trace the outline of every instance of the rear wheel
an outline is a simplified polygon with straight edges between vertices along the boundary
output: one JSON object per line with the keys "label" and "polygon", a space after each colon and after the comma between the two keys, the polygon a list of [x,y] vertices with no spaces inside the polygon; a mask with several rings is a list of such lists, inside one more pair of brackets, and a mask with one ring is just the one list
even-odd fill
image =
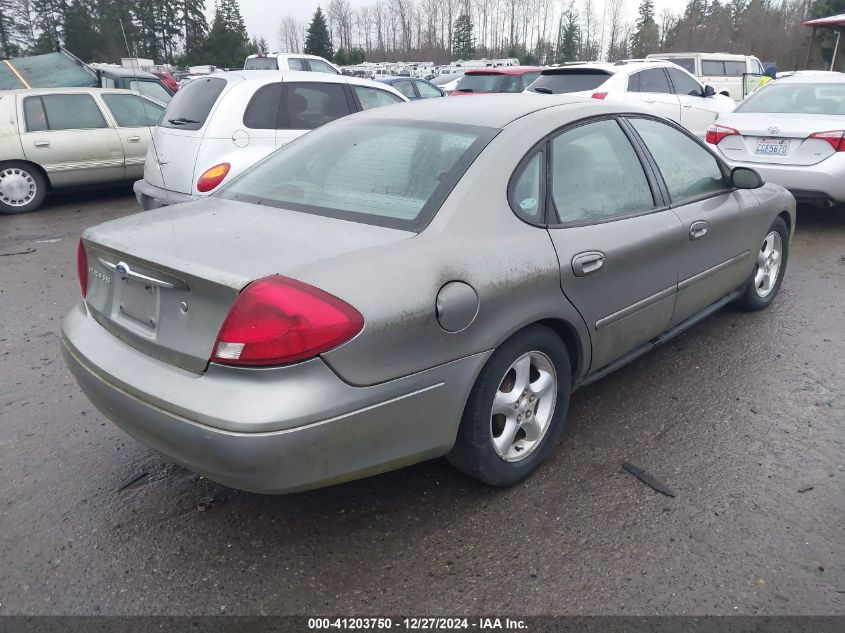
{"label": "rear wheel", "polygon": [[0,213],[9,214],[24,213],[33,211],[41,205],[46,195],[46,180],[39,170],[30,164],[22,162],[7,162],[0,165]]}
{"label": "rear wheel", "polygon": [[788,229],[783,219],[778,217],[769,229],[756,254],[756,260],[752,274],[742,295],[737,302],[740,307],[749,310],[759,310],[769,306],[778,294],[785,274],[788,257],[789,235]]}
{"label": "rear wheel", "polygon": [[565,422],[571,389],[571,367],[566,347],[558,336],[550,329],[536,324],[513,336],[492,355],[480,373],[466,405],[455,446],[447,459],[461,471],[490,485],[503,487],[515,484],[530,474],[552,452]]}

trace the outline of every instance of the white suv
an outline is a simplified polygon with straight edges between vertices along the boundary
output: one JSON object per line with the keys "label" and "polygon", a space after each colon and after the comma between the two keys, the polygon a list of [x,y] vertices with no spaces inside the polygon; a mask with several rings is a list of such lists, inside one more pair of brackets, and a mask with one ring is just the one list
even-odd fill
{"label": "white suv", "polygon": [[143,180],[136,181],[134,188],[139,204],[146,210],[187,201],[213,193],[218,187],[276,149],[316,127],[358,111],[408,101],[406,97],[388,85],[353,77],[308,72],[238,71],[219,73],[194,79],[174,96],[155,130],[147,153]]}
{"label": "white suv", "polygon": [[339,68],[324,58],[316,55],[280,53],[272,53],[266,54],[261,53],[250,55],[245,59],[244,70],[287,70],[321,72],[331,74],[342,74]]}
{"label": "white suv", "polygon": [[[646,60],[658,60],[671,61],[694,75],[703,83],[712,85],[717,92],[732,97],[736,102],[744,99],[748,92],[752,92],[764,71],[761,61],[755,56],[721,53],[659,53],[647,55]],[[744,85],[743,76],[749,74],[755,77],[749,91],[749,85]]]}
{"label": "white suv", "polygon": [[737,103],[729,97],[717,94],[711,86],[704,86],[688,72],[671,62],[657,61],[636,61],[611,63],[576,63],[544,69],[538,79],[530,85],[526,91],[544,94],[572,94],[615,102],[636,104],[678,123],[703,139],[709,127],[719,114],[733,111]]}

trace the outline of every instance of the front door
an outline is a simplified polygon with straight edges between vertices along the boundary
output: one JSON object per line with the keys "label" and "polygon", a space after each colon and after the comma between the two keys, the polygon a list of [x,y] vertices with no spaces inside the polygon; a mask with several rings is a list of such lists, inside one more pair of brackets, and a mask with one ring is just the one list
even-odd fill
{"label": "front door", "polygon": [[679,248],[683,241],[683,229],[677,215],[657,201],[653,180],[646,173],[627,135],[615,119],[604,119],[575,127],[560,134],[551,141],[551,197],[556,215],[549,230],[560,264],[562,290],[581,314],[590,329],[593,349],[591,371],[595,371],[659,335],[668,328],[675,305]]}
{"label": "front door", "polygon": [[657,120],[631,117],[629,121],[644,142],[659,168],[675,213],[683,226],[684,238],[680,253],[678,272],[678,298],[671,325],[680,323],[737,288],[748,279],[754,264],[754,259],[748,249],[748,244],[755,243],[754,232],[759,223],[754,210],[760,206],[752,192],[732,189],[720,163],[702,144],[670,125]]}
{"label": "front door", "polygon": [[673,89],[679,99],[681,107],[679,123],[700,138],[705,138],[707,129],[716,118],[718,106],[714,103],[713,98],[704,96],[704,88],[692,77],[679,69],[667,68],[666,70],[671,80]]}
{"label": "front door", "polygon": [[681,110],[680,101],[677,95],[673,94],[666,73],[662,67],[654,67],[632,74],[628,80],[628,92],[637,93],[643,106],[650,112],[670,119],[676,122],[680,122],[681,116]]}
{"label": "front door", "polygon": [[108,124],[100,108],[89,93],[54,93],[39,95],[25,95],[22,101],[21,141],[26,159],[42,166],[48,174],[51,184],[55,186],[67,186],[121,180],[124,173],[124,153],[117,131]]}

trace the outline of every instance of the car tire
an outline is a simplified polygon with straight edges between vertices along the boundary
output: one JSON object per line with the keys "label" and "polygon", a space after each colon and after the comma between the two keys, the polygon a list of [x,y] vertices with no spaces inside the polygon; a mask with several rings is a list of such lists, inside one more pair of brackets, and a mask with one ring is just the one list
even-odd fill
{"label": "car tire", "polygon": [[760,248],[756,253],[756,259],[751,276],[745,286],[743,293],[737,301],[737,305],[742,309],[753,311],[764,309],[772,303],[778,294],[785,274],[788,260],[789,238],[789,230],[783,219],[779,216],[770,227],[763,239]]}
{"label": "car tire", "polygon": [[492,354],[482,369],[467,401],[454,447],[447,457],[451,464],[464,473],[489,485],[503,487],[514,485],[532,473],[552,452],[565,425],[571,391],[571,365],[566,346],[557,334],[545,326],[533,325],[512,336]]}
{"label": "car tire", "polygon": [[29,163],[17,161],[0,163],[0,213],[7,214],[27,213],[35,210],[40,207],[46,197],[47,189],[47,182],[41,171]]}

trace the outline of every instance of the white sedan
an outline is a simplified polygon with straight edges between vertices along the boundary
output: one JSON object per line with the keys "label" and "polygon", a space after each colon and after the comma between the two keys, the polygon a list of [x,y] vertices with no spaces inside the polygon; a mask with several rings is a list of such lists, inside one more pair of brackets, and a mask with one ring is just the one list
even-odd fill
{"label": "white sedan", "polygon": [[544,94],[574,94],[617,103],[627,103],[645,107],[650,111],[680,124],[703,139],[709,126],[721,114],[733,111],[737,103],[728,96],[717,94],[712,87],[701,85],[694,76],[674,63],[657,61],[637,62],[579,63],[544,69],[540,77],[525,91]]}
{"label": "white sedan", "polygon": [[734,166],[752,167],[769,181],[789,189],[798,201],[830,207],[845,202],[845,76],[841,73],[808,74],[801,73],[767,84],[741,103],[733,113],[721,116],[708,132],[706,141],[716,148],[717,152]]}

